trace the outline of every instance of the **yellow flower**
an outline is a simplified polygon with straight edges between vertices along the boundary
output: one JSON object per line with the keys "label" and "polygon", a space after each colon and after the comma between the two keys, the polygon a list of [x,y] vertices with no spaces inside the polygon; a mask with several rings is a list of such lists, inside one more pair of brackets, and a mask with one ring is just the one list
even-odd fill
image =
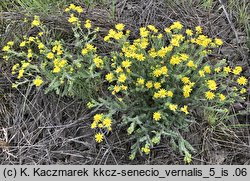
{"label": "yellow flower", "polygon": [[84,28],[90,29],[92,25],[91,26],[91,21],[90,20],[86,20],[84,26],[86,27]]}
{"label": "yellow flower", "polygon": [[193,31],[189,29],[186,29],[186,33],[188,36],[192,36],[193,35]]}
{"label": "yellow flower", "polygon": [[123,70],[120,66],[118,67],[117,68],[115,71],[117,74],[123,72]]}
{"label": "yellow flower", "polygon": [[94,122],[98,122],[102,120],[103,116],[103,114],[95,114],[94,119],[93,117],[94,121]]}
{"label": "yellow flower", "polygon": [[26,42],[24,41],[22,41],[19,46],[22,47],[24,47],[26,44]]}
{"label": "yellow flower", "polygon": [[196,26],[195,29],[198,34],[201,34],[202,32],[202,27],[200,26]]}
{"label": "yellow flower", "polygon": [[215,81],[213,80],[208,80],[207,83],[209,89],[212,90],[216,90],[217,89],[217,85]]}
{"label": "yellow flower", "polygon": [[222,70],[220,69],[222,68],[218,67],[213,70],[217,73],[218,73]]}
{"label": "yellow flower", "polygon": [[148,144],[145,145],[145,146],[141,148],[141,151],[145,153],[145,154],[149,154],[150,153],[150,149]]}
{"label": "yellow flower", "polygon": [[172,39],[171,40],[171,45],[178,47],[180,46],[179,41],[178,39],[174,38]]}
{"label": "yellow flower", "polygon": [[145,58],[143,54],[136,54],[135,58],[139,61],[141,61],[145,60]]}
{"label": "yellow flower", "polygon": [[137,84],[140,85],[144,85],[145,80],[142,78],[138,78],[137,80]]}
{"label": "yellow flower", "polygon": [[96,56],[93,60],[97,68],[103,68],[104,61],[103,63],[103,61],[100,57]]}
{"label": "yellow flower", "polygon": [[124,74],[120,74],[118,78],[118,82],[124,83],[125,82],[127,78],[125,74],[123,73]]}
{"label": "yellow flower", "polygon": [[18,79],[22,78],[24,73],[24,69],[20,69],[19,72],[17,79],[18,77]]}
{"label": "yellow flower", "polygon": [[178,30],[182,29],[183,25],[178,21],[176,22],[174,22],[170,27],[170,29],[178,29]]}
{"label": "yellow flower", "polygon": [[112,82],[112,81],[114,77],[113,73],[108,73],[105,77],[105,78],[108,82]]}
{"label": "yellow flower", "polygon": [[242,76],[237,79],[237,83],[240,85],[246,85],[247,83],[247,79],[243,76]]}
{"label": "yellow flower", "polygon": [[177,65],[181,63],[181,58],[178,56],[172,56],[170,60],[170,64],[173,65]]}
{"label": "yellow flower", "polygon": [[205,77],[205,72],[202,70],[200,70],[199,73],[200,77]]}
{"label": "yellow flower", "polygon": [[173,92],[171,91],[167,91],[167,96],[169,97],[173,97]]}
{"label": "yellow flower", "polygon": [[91,129],[95,129],[97,127],[97,123],[95,122],[94,121],[91,125]]}
{"label": "yellow flower", "polygon": [[40,49],[40,50],[45,48],[45,45],[43,43],[39,43],[38,45],[38,49]]}
{"label": "yellow flower", "polygon": [[195,67],[195,65],[193,61],[191,59],[187,64],[188,67]]}
{"label": "yellow flower", "polygon": [[6,52],[10,50],[10,46],[5,46],[2,48],[3,49],[1,50]]}
{"label": "yellow flower", "polygon": [[167,96],[167,91],[164,89],[160,89],[158,92],[159,97],[164,98]]}
{"label": "yellow flower", "polygon": [[155,69],[153,72],[154,77],[158,77],[161,76],[162,72],[162,70],[160,69]]}
{"label": "yellow flower", "polygon": [[39,16],[34,16],[34,19],[31,24],[32,26],[33,27],[41,25],[40,24],[40,20]]}
{"label": "yellow flower", "polygon": [[54,54],[51,52],[50,51],[47,55],[48,60],[49,59],[53,59],[54,58]]}
{"label": "yellow flower", "polygon": [[38,87],[43,83],[43,79],[42,81],[41,77],[35,77],[37,78],[33,80],[33,84]]}
{"label": "yellow flower", "polygon": [[7,41],[7,45],[12,46],[14,45],[14,42],[13,41],[9,41],[8,43]]}
{"label": "yellow flower", "polygon": [[224,67],[223,70],[226,74],[230,73],[232,71],[230,67],[228,66],[226,67]]}
{"label": "yellow flower", "polygon": [[215,38],[214,41],[215,44],[219,46],[220,46],[224,43],[223,42],[221,39],[217,38]]}
{"label": "yellow flower", "polygon": [[211,69],[210,66],[205,66],[203,69],[205,73],[211,74],[209,73],[211,73]]}
{"label": "yellow flower", "polygon": [[124,60],[126,61],[122,61],[122,67],[127,68],[129,68],[131,66],[132,62],[128,60]]}
{"label": "yellow flower", "polygon": [[210,100],[214,99],[215,95],[213,92],[209,91],[208,91],[206,92],[205,93],[205,97],[209,100]]}
{"label": "yellow flower", "polygon": [[98,144],[99,143],[103,141],[103,134],[101,133],[97,133],[95,136],[95,140]]}
{"label": "yellow flower", "polygon": [[154,112],[153,117],[153,118],[155,121],[159,121],[161,118],[161,114],[158,110],[158,112]]}
{"label": "yellow flower", "polygon": [[147,26],[149,30],[153,31],[155,33],[159,32],[158,31],[158,30],[155,26],[151,25],[149,25]]}
{"label": "yellow flower", "polygon": [[169,107],[169,109],[175,112],[176,112],[176,111],[178,107],[178,105],[174,104],[170,104]]}
{"label": "yellow flower", "polygon": [[103,121],[103,125],[106,127],[110,127],[112,123],[112,120],[109,118],[105,118]]}
{"label": "yellow flower", "polygon": [[163,30],[167,33],[165,34],[170,34],[171,33],[171,29],[170,28],[166,28]]}
{"label": "yellow flower", "polygon": [[184,77],[181,79],[184,84],[186,84],[190,83],[190,81],[189,77]]}
{"label": "yellow flower", "polygon": [[155,83],[154,84],[154,88],[156,89],[160,89],[161,87],[161,83],[157,82]]}
{"label": "yellow flower", "polygon": [[153,87],[153,85],[152,81],[148,81],[146,84],[146,87],[149,89]]}
{"label": "yellow flower", "polygon": [[83,11],[82,7],[78,6],[76,6],[75,9],[79,14],[83,12]]}
{"label": "yellow flower", "polygon": [[149,35],[149,31],[144,27],[140,28],[140,36],[143,37],[147,37]]}
{"label": "yellow flower", "polygon": [[225,95],[221,94],[219,94],[220,100],[223,101],[226,99]]}
{"label": "yellow flower", "polygon": [[192,90],[191,86],[190,85],[187,85],[183,86],[183,95],[185,98],[189,97]]}
{"label": "yellow flower", "polygon": [[117,24],[116,24],[115,28],[119,31],[122,31],[124,29],[125,25],[121,23]]}
{"label": "yellow flower", "polygon": [[27,68],[30,64],[29,62],[22,62],[22,67],[23,69]]}
{"label": "yellow flower", "polygon": [[53,70],[53,73],[59,73],[61,70],[61,68],[57,66],[55,66]]}
{"label": "yellow flower", "polygon": [[243,94],[247,92],[248,91],[244,88],[243,87],[240,91],[241,94]]}
{"label": "yellow flower", "polygon": [[183,112],[186,114],[189,114],[188,109],[188,107],[186,105],[182,107],[181,110]]}
{"label": "yellow flower", "polygon": [[121,89],[126,91],[128,88],[128,86],[122,85],[120,87]]}
{"label": "yellow flower", "polygon": [[85,49],[82,49],[81,53],[83,54],[81,55],[86,55],[88,53],[88,49],[87,48],[83,48]]}
{"label": "yellow flower", "polygon": [[233,71],[233,74],[238,75],[242,72],[242,67],[240,66],[236,66]]}
{"label": "yellow flower", "polygon": [[69,19],[68,20],[69,23],[73,24],[77,24],[79,22],[78,18],[73,15],[75,14],[71,14]]}
{"label": "yellow flower", "polygon": [[115,92],[118,93],[121,89],[121,87],[117,85],[115,85],[113,89],[115,94]]}

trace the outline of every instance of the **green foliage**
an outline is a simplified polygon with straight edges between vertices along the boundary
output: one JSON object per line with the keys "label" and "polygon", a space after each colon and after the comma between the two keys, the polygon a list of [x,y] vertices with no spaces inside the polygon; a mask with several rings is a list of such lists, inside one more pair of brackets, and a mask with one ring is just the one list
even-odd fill
{"label": "green foliage", "polygon": [[[51,11],[55,12],[55,8],[58,9],[59,12],[60,8],[60,7],[64,6],[69,3],[69,1],[63,0],[2,0],[4,1],[0,1],[0,10],[4,11],[5,10],[9,11],[13,9],[26,11],[30,13],[45,13],[47,14]],[[53,6],[53,10],[52,8]]]}
{"label": "green foliage", "polygon": [[102,61],[96,53],[96,47],[91,44],[94,40],[99,29],[92,30],[92,25],[88,19],[83,25],[77,17],[82,11],[82,8],[77,6],[70,6],[68,9],[71,13],[69,21],[72,25],[72,29],[74,33],[75,40],[70,44],[66,43],[62,40],[55,40],[50,38],[49,30],[41,23],[39,17],[35,16],[34,20],[31,23],[31,28],[35,28],[39,29],[38,33],[34,36],[24,36],[21,42],[8,42],[2,51],[6,52],[4,59],[13,65],[12,70],[12,74],[17,76],[17,80],[12,86],[16,88],[23,84],[31,83],[36,86],[39,87],[43,85],[46,86],[46,92],[54,91],[58,94],[62,96],[66,95],[81,98],[92,98],[97,95],[97,88],[100,84],[99,77],[99,73],[94,70],[100,66],[95,65],[94,61],[96,61],[100,64]]}
{"label": "green foliage", "polygon": [[[151,149],[160,143],[163,138],[168,139],[171,147],[184,155],[184,162],[191,163],[194,149],[182,136],[181,132],[188,131],[188,127],[195,119],[195,113],[198,108],[210,125],[214,126],[228,118],[229,112],[227,108],[237,100],[241,100],[246,92],[245,86],[249,85],[247,79],[241,75],[242,66],[230,67],[223,58],[212,64],[208,58],[210,53],[224,43],[218,38],[210,38],[202,33],[202,27],[198,26],[193,29],[185,29],[180,22],[174,22],[170,27],[166,27],[162,33],[154,25],[139,28],[140,37],[132,41],[130,37],[130,31],[125,29],[125,24],[117,24],[114,29],[109,30],[108,35],[104,37],[104,41],[115,47],[108,56],[103,57],[93,44],[99,29],[92,29],[91,20],[81,22],[78,17],[84,10],[80,7],[72,4],[64,10],[70,14],[68,20],[72,27],[75,39],[68,44],[63,40],[57,40],[50,38],[49,30],[41,23],[39,17],[35,16],[30,26],[39,30],[38,34],[31,36],[26,36],[19,42],[10,41],[1,50],[6,53],[3,58],[12,65],[12,74],[16,76],[15,88],[23,84],[31,84],[37,87],[43,86],[46,92],[54,91],[58,94],[92,100],[86,106],[102,111],[94,116],[91,128],[97,130],[95,140],[99,143],[103,141],[106,133],[112,131],[112,122],[120,129],[125,128],[132,143],[130,159],[134,159],[137,154],[150,154]],[[101,90],[106,90],[109,95],[100,94]],[[215,120],[221,116],[221,120]]]}
{"label": "green foliage", "polygon": [[[238,66],[234,68],[227,66],[225,60],[219,60],[213,66],[207,59],[208,55],[212,52],[212,49],[219,47],[223,43],[219,38],[212,39],[202,34],[202,27],[195,27],[195,31],[189,29],[185,30],[180,22],[175,22],[162,33],[152,25],[140,28],[140,37],[131,42],[129,39],[129,31],[124,29],[124,24],[117,24],[115,28],[110,30],[108,35],[104,37],[104,40],[114,45],[120,49],[112,52],[110,56],[104,63],[104,74],[106,81],[109,85],[108,89],[113,96],[92,103],[96,106],[104,108],[112,116],[120,126],[127,128],[128,134],[134,143],[131,148],[131,159],[135,158],[137,153],[144,154],[150,154],[150,149],[157,145],[163,137],[169,138],[173,148],[177,148],[181,153],[185,155],[185,161],[190,164],[191,158],[191,154],[194,150],[190,144],[181,136],[180,131],[188,131],[188,127],[195,118],[192,113],[198,108],[202,110],[208,114],[207,121],[212,125],[217,124],[214,115],[227,119],[228,106],[233,103],[237,99],[242,99],[241,93],[244,94],[246,89],[241,86],[247,84],[247,79],[240,75],[242,68]],[[98,126],[93,127],[102,131]],[[237,87],[241,87],[239,91]],[[94,121],[93,124],[97,125]]]}

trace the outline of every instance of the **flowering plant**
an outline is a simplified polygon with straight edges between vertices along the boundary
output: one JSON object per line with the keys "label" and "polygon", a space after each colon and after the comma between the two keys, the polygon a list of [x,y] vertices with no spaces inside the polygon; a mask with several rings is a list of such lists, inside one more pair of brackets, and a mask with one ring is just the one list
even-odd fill
{"label": "flowering plant", "polygon": [[[240,76],[242,69],[239,65],[234,68],[226,66],[226,60],[219,60],[213,65],[207,58],[214,48],[220,47],[223,43],[221,39],[216,38],[212,39],[207,36],[202,34],[202,28],[198,25],[194,31],[190,29],[184,30],[183,25],[179,22],[174,22],[170,27],[166,28],[164,34],[152,25],[140,28],[140,37],[131,42],[129,39],[130,30],[125,30],[125,25],[121,24],[117,24],[114,29],[109,30],[108,34],[103,40],[119,46],[119,50],[113,51],[110,56],[104,63],[105,79],[108,85],[108,89],[112,96],[98,102],[93,102],[95,106],[102,106],[106,108],[110,115],[121,115],[116,119],[120,125],[127,127],[127,131],[134,143],[131,148],[131,152],[130,159],[135,159],[136,153],[149,154],[151,149],[159,143],[163,137],[168,137],[173,147],[179,148],[179,151],[185,155],[184,159],[188,164],[191,160],[191,154],[194,150],[192,146],[181,136],[180,130],[188,130],[187,128],[195,119],[194,114],[196,109],[206,112],[213,111],[217,116],[222,115],[228,115],[228,106],[237,99],[243,99],[240,94],[244,94],[246,90],[243,86],[247,85],[247,80],[244,76]],[[94,120],[91,128],[102,129],[102,125],[98,126]]]}
{"label": "flowering plant", "polygon": [[[31,23],[31,28],[35,28],[39,30],[38,34],[31,36],[24,36],[20,43],[9,42],[2,49],[5,53],[4,58],[13,64],[12,69],[12,74],[17,76],[16,82],[12,84],[15,89],[22,84],[29,83],[38,87],[45,85],[46,89],[46,92],[53,91],[60,95],[76,96],[83,98],[93,97],[93,92],[97,92],[97,89],[99,82],[98,78],[99,74],[93,69],[101,68],[103,60],[96,53],[96,48],[92,43],[96,37],[96,33],[98,32],[98,28],[92,30],[92,25],[90,20],[86,20],[83,24],[77,16],[83,12],[82,7],[71,4],[65,11],[70,13],[70,16],[67,21],[71,24],[75,40],[72,42],[66,42],[62,40],[55,40],[50,37],[49,30],[41,22],[39,17],[36,15]],[[16,50],[14,47],[16,44]],[[95,77],[95,81],[91,81],[94,79]]]}
{"label": "flowering plant", "polygon": [[[161,32],[153,25],[139,28],[140,38],[130,41],[130,31],[125,29],[125,24],[117,24],[114,29],[110,29],[103,41],[115,45],[118,49],[111,51],[108,57],[103,57],[97,53],[97,49],[92,43],[96,37],[99,28],[92,30],[91,20],[86,20],[84,24],[79,20],[78,15],[83,12],[82,8],[72,4],[64,10],[70,14],[68,21],[72,26],[75,39],[71,44],[49,38],[48,30],[42,25],[37,15],[31,23],[32,28],[37,27],[40,31],[36,36],[25,36],[16,49],[13,41],[8,42],[1,50],[5,53],[4,58],[12,64],[12,74],[16,76],[17,81],[12,86],[16,88],[23,83],[30,83],[37,87],[44,85],[47,92],[52,90],[61,95],[78,96],[82,98],[94,97],[87,105],[90,108],[96,107],[106,111],[94,116],[91,128],[97,130],[95,140],[100,144],[104,139],[106,133],[112,131],[112,127],[115,123],[126,128],[132,142],[130,159],[134,159],[137,153],[148,154],[159,143],[163,137],[169,138],[172,147],[177,148],[184,156],[184,162],[190,163],[194,149],[182,136],[180,131],[188,131],[189,124],[195,121],[197,110],[203,113],[203,117],[209,118],[209,113],[226,119],[230,113],[228,107],[237,100],[243,100],[248,82],[246,78],[240,75],[243,68],[239,66],[233,67],[228,66],[225,60],[219,60],[212,64],[207,57],[213,50],[223,44],[222,40],[218,38],[210,38],[202,33],[202,29],[199,25],[193,30],[184,28],[180,22],[175,22]],[[110,93],[106,96],[98,93],[98,89],[105,87]],[[216,124],[215,120],[207,119],[210,125]],[[98,94],[98,99],[91,94]]]}

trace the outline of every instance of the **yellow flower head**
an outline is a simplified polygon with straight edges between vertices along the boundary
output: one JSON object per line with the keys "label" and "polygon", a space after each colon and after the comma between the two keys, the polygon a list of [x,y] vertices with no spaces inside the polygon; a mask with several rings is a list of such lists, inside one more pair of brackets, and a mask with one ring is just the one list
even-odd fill
{"label": "yellow flower head", "polygon": [[221,39],[217,38],[215,38],[214,41],[215,44],[219,46],[220,46],[224,43],[223,42]]}
{"label": "yellow flower head", "polygon": [[125,26],[124,24],[120,23],[121,24],[116,24],[115,28],[119,31],[123,31]]}
{"label": "yellow flower head", "polygon": [[95,135],[95,139],[97,143],[99,143],[103,141],[103,134],[102,133],[98,133]]}
{"label": "yellow flower head", "polygon": [[206,65],[208,66],[205,66],[203,70],[205,71],[203,72],[210,74],[211,73],[211,69],[210,66]]}
{"label": "yellow flower head", "polygon": [[208,91],[206,92],[205,93],[205,97],[209,100],[210,100],[214,99],[215,95],[213,92],[209,91]]}
{"label": "yellow flower head", "polygon": [[189,77],[184,77],[181,79],[184,84],[189,84],[190,82],[190,81]]}
{"label": "yellow flower head", "polygon": [[94,122],[98,122],[102,120],[103,116],[103,114],[96,114],[94,117]]}
{"label": "yellow flower head", "polygon": [[120,74],[118,78],[118,82],[124,83],[126,81],[127,77],[123,72],[122,74]]}
{"label": "yellow flower head", "polygon": [[213,80],[208,80],[207,83],[209,89],[212,90],[216,90],[217,89],[217,85],[215,81]]}
{"label": "yellow flower head", "polygon": [[241,94],[243,94],[247,92],[248,91],[244,88],[243,87],[240,91]]}
{"label": "yellow flower head", "polygon": [[128,60],[124,60],[126,61],[122,61],[122,67],[127,68],[129,68],[131,66],[132,62]]}
{"label": "yellow flower head", "polygon": [[31,24],[32,26],[33,27],[41,25],[40,24],[40,20],[39,16],[34,16],[34,19]]}
{"label": "yellow flower head", "polygon": [[112,73],[108,73],[105,77],[105,78],[108,82],[112,82],[113,78],[114,78],[114,74]]}
{"label": "yellow flower head", "polygon": [[153,117],[153,118],[155,121],[159,121],[161,118],[161,114],[158,110],[158,112],[154,112]]}
{"label": "yellow flower head", "polygon": [[219,94],[219,97],[221,101],[224,101],[226,99],[225,95],[221,94]]}
{"label": "yellow flower head", "polygon": [[90,29],[92,27],[91,22],[90,20],[86,20],[84,26],[86,27],[84,28]]}
{"label": "yellow flower head", "polygon": [[179,30],[182,29],[183,25],[178,21],[176,22],[174,22],[170,27],[170,29],[175,29]]}
{"label": "yellow flower head", "polygon": [[161,83],[157,82],[155,83],[154,84],[154,88],[156,89],[160,89],[161,87]]}
{"label": "yellow flower head", "polygon": [[176,112],[176,111],[178,107],[178,105],[174,104],[170,104],[169,107],[169,109],[175,112]]}
{"label": "yellow flower head", "polygon": [[112,120],[109,118],[105,118],[103,121],[103,125],[106,127],[110,127],[112,123]]}
{"label": "yellow flower head", "polygon": [[192,36],[193,35],[193,31],[189,29],[186,29],[186,33],[188,36]]}
{"label": "yellow flower head", "polygon": [[236,66],[233,70],[233,74],[238,75],[242,72],[242,67],[240,66]]}
{"label": "yellow flower head", "polygon": [[68,20],[69,23],[74,24],[78,24],[79,23],[79,19],[78,18],[73,15],[75,14],[71,14],[69,19]]}
{"label": "yellow flower head", "polygon": [[243,76],[242,76],[237,79],[237,83],[240,85],[246,85],[247,83],[247,79]]}
{"label": "yellow flower head", "polygon": [[43,83],[43,79],[42,81],[41,77],[35,77],[37,78],[33,80],[33,84],[38,87]]}
{"label": "yellow flower head", "polygon": [[146,84],[146,87],[149,89],[153,87],[153,85],[152,81],[148,81]]}
{"label": "yellow flower head", "polygon": [[196,26],[195,29],[198,34],[201,34],[202,32],[202,27],[200,26]]}
{"label": "yellow flower head", "polygon": [[167,91],[167,96],[169,97],[173,97],[173,92],[171,91]]}
{"label": "yellow flower head", "polygon": [[228,66],[226,67],[224,67],[223,70],[226,74],[230,73],[232,71],[230,67]]}
{"label": "yellow flower head", "polygon": [[145,80],[142,78],[138,78],[137,80],[137,84],[140,85],[144,85]]}
{"label": "yellow flower head", "polygon": [[184,105],[181,109],[181,111],[185,113],[185,114],[189,114],[188,110],[188,106]]}
{"label": "yellow flower head", "polygon": [[50,51],[47,55],[48,60],[49,59],[53,59],[54,58],[54,54],[51,52]]}

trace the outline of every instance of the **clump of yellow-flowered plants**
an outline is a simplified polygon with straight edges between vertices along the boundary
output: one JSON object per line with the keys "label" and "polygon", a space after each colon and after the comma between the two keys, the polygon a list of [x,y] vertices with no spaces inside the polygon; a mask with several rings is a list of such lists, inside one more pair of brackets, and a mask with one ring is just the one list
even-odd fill
{"label": "clump of yellow-flowered plants", "polygon": [[114,122],[127,127],[127,131],[134,142],[131,148],[130,159],[134,159],[137,153],[150,154],[152,148],[159,143],[163,137],[167,137],[173,147],[178,147],[180,152],[185,155],[184,161],[189,164],[192,160],[193,147],[180,135],[179,130],[187,130],[188,125],[194,120],[193,113],[195,109],[218,111],[218,114],[229,114],[228,106],[238,100],[243,99],[248,83],[247,78],[241,75],[243,70],[241,66],[231,67],[226,64],[226,60],[218,60],[213,66],[207,58],[213,49],[222,45],[223,41],[218,38],[211,38],[203,34],[201,25],[188,30],[179,22],[174,22],[162,31],[151,25],[139,28],[140,36],[133,41],[129,40],[130,30],[126,30],[125,24],[117,24],[114,28],[109,30],[103,41],[117,45],[120,49],[112,51],[106,58],[96,53],[97,49],[92,43],[99,28],[93,30],[90,19],[82,23],[78,17],[83,11],[82,7],[71,4],[65,11],[70,14],[68,20],[72,27],[75,36],[74,49],[68,49],[64,41],[58,40],[44,41],[43,37],[46,36],[46,27],[40,22],[40,18],[36,16],[31,23],[31,27],[38,27],[41,31],[35,36],[25,36],[19,44],[18,51],[13,48],[14,42],[10,41],[1,50],[5,52],[4,59],[13,61],[12,74],[16,75],[17,81],[13,84],[15,88],[24,83],[30,82],[37,87],[46,85],[47,91],[55,90],[60,95],[73,95],[86,89],[91,92],[82,94],[84,99],[97,90],[97,83],[103,82],[102,86],[110,91],[110,95],[88,103],[88,108],[101,107],[107,110],[107,114],[95,114],[91,125],[92,129],[98,130],[94,139],[99,143],[103,141],[106,133],[112,131],[112,123]]}

